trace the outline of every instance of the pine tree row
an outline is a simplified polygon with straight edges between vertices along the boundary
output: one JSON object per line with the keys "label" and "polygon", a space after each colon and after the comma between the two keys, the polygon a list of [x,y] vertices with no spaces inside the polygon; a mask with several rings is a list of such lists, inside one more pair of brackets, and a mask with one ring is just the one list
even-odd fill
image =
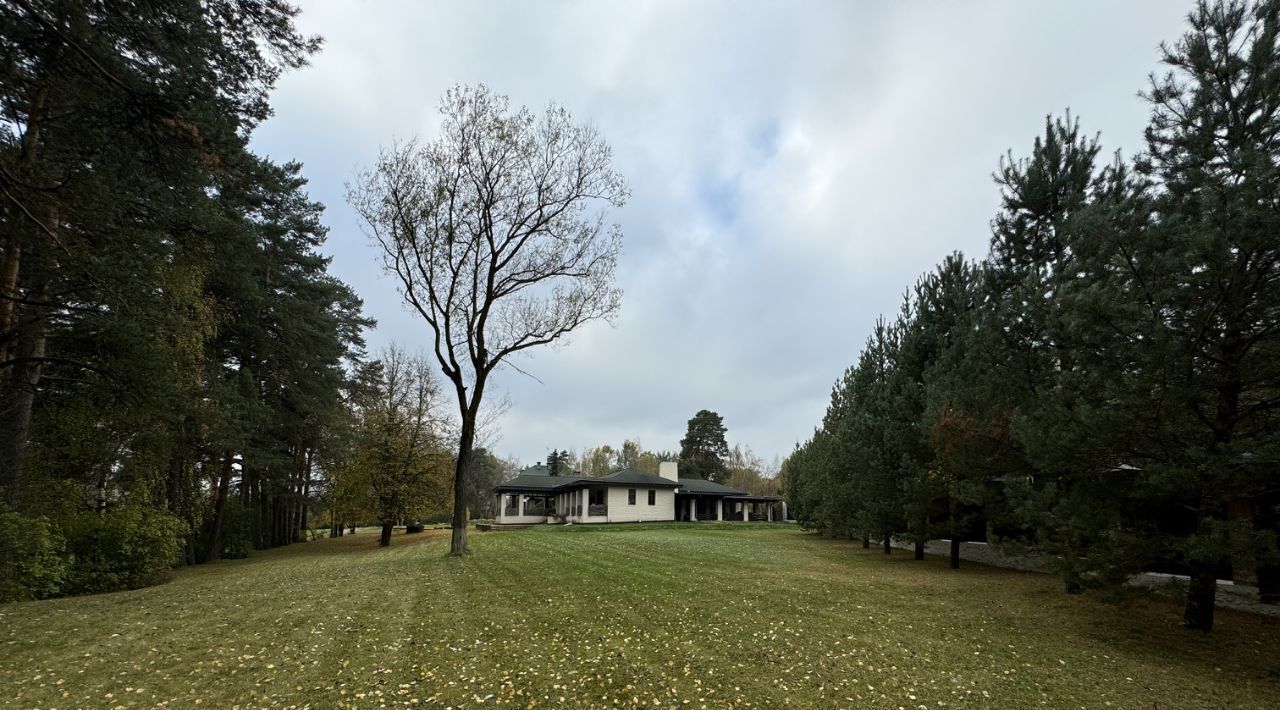
{"label": "pine tree row", "polygon": [[996,176],[1003,197],[986,258],[972,263],[955,254],[917,282],[895,318],[878,322],[857,362],[837,381],[822,425],[784,463],[790,498],[801,521],[824,532],[880,541],[950,538],[955,566],[959,540],[984,540],[1036,551],[1053,561],[1070,591],[1120,588],[1130,576],[1148,569],[1189,576],[1185,625],[1210,630],[1218,577],[1257,583],[1265,601],[1280,602],[1280,477],[1280,107],[1280,2],[1198,4],[1182,39],[1163,48],[1163,68],[1143,95],[1151,109],[1144,151],[1133,159],[1100,160],[1100,146],[1070,118],[1050,120],[1025,159],[1004,159]]}

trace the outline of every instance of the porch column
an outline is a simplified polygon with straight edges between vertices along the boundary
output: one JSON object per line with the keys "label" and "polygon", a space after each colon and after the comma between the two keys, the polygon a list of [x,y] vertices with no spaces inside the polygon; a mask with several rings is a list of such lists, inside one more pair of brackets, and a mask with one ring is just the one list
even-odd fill
{"label": "porch column", "polygon": [[787,505],[786,501],[781,501],[782,511],[782,521],[784,522],[788,520],[787,511]]}
{"label": "porch column", "polygon": [[524,516],[524,503],[525,495],[521,493],[522,494],[517,494],[517,516],[522,517]]}
{"label": "porch column", "polygon": [[773,520],[773,503],[771,502],[766,505],[767,517],[767,521],[772,522]]}
{"label": "porch column", "polygon": [[503,510],[504,494],[496,494],[495,523],[501,523],[503,519]]}
{"label": "porch column", "polygon": [[690,497],[689,502],[689,521],[693,522],[697,521],[696,512],[696,497]]}
{"label": "porch column", "polygon": [[717,498],[716,517],[716,521],[723,521],[723,498]]}

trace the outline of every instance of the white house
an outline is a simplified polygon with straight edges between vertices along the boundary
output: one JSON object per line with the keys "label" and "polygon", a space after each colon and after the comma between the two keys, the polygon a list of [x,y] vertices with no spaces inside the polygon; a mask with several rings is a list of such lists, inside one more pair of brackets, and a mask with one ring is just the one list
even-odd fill
{"label": "white house", "polygon": [[662,462],[657,476],[634,469],[624,469],[599,478],[552,476],[546,466],[529,467],[514,478],[494,487],[497,498],[497,524],[596,523],[735,520],[740,521],[786,520],[786,503],[774,496],[755,496],[703,479],[679,477],[676,462]]}

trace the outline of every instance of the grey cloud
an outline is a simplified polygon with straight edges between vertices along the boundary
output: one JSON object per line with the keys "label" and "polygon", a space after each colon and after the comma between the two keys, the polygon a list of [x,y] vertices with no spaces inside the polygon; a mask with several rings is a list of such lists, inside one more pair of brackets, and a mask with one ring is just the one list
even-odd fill
{"label": "grey cloud", "polygon": [[998,196],[989,176],[1004,151],[1024,152],[1047,114],[1071,107],[1089,131],[1101,131],[1107,149],[1137,150],[1147,109],[1134,96],[1157,65],[1157,44],[1178,37],[1187,7],[1178,2],[959,3],[729,2],[397,3],[307,2],[300,24],[328,41],[312,67],[285,77],[274,98],[276,113],[254,139],[258,151],[305,162],[313,196],[327,204],[335,272],[359,291],[380,326],[370,342],[426,346],[426,327],[403,308],[343,197],[343,183],[394,137],[433,136],[438,99],[451,84],[484,82],[535,109],[555,100],[601,128],[633,190],[632,202],[612,215],[627,233],[619,279],[626,292],[617,327],[593,323],[562,346],[520,360],[543,384],[507,369],[498,383],[513,399],[496,449],[532,462],[552,447],[580,449],[637,435],[649,448],[676,449],[687,419],[701,407],[724,414],[730,437],[770,459],[807,436],[823,414],[831,383],[855,357],[877,315],[895,311],[904,288],[953,249],[981,256]]}

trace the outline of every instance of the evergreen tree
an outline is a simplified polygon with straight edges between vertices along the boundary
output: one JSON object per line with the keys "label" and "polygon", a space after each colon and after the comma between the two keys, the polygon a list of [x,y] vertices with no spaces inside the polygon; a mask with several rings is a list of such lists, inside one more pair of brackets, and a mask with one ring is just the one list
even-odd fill
{"label": "evergreen tree", "polygon": [[894,448],[900,457],[909,538],[916,543],[916,558],[922,560],[925,540],[944,535],[951,541],[950,562],[953,568],[959,567],[959,544],[973,522],[980,518],[981,487],[972,468],[951,465],[941,457],[934,426],[947,381],[972,343],[968,336],[975,326],[981,295],[978,269],[956,253],[916,283],[910,307],[910,321],[906,324],[898,364],[889,385],[895,429]]}
{"label": "evergreen tree", "polygon": [[686,435],[681,441],[679,460],[682,474],[687,477],[699,478],[716,482],[723,482],[728,474],[725,460],[729,453],[728,447],[725,437],[726,430],[721,415],[709,410],[700,410],[689,421]]}
{"label": "evergreen tree", "polygon": [[1136,161],[1138,174],[1115,182],[1088,218],[1081,247],[1082,275],[1063,296],[1077,309],[1082,372],[1093,373],[1109,396],[1104,414],[1097,405],[1078,418],[1081,430],[1118,420],[1124,439],[1112,444],[1128,467],[1113,466],[1139,497],[1140,508],[1126,515],[1126,525],[1157,532],[1162,555],[1186,566],[1192,580],[1183,622],[1191,629],[1211,630],[1218,573],[1229,564],[1275,594],[1275,496],[1267,463],[1280,456],[1274,434],[1280,421],[1280,327],[1280,245],[1276,241],[1280,195],[1280,105],[1275,101],[1280,92],[1280,3],[1201,2],[1191,14],[1189,32],[1162,52],[1169,73],[1154,78],[1146,97],[1152,107],[1145,154]]}
{"label": "evergreen tree", "polygon": [[[141,506],[162,509],[186,522],[185,561],[212,559],[229,547],[280,545],[300,538],[306,523],[317,466],[342,414],[346,371],[361,354],[360,300],[327,272],[319,205],[307,199],[298,165],[273,165],[246,150],[253,128],[271,113],[266,98],[280,72],[302,66],[320,42],[296,32],[296,9],[283,2],[218,2],[134,3],[17,2],[0,7],[1,49],[11,70],[0,81],[6,99],[0,129],[0,173],[7,198],[0,226],[0,483],[9,504],[71,515],[86,507]],[[222,520],[232,506],[243,521],[229,541]]]}
{"label": "evergreen tree", "polygon": [[[0,164],[6,196],[0,228],[0,427],[0,485],[8,502],[18,503],[26,481],[38,491],[45,488],[42,479],[23,476],[35,405],[47,381],[124,375],[94,349],[68,350],[76,341],[57,332],[75,326],[83,333],[106,333],[129,346],[192,307],[196,332],[209,323],[198,287],[202,255],[218,228],[215,202],[227,175],[234,176],[252,128],[269,114],[266,94],[282,70],[301,66],[320,41],[300,35],[292,24],[297,11],[281,1],[250,5],[226,0],[203,2],[186,0],[160,5],[142,3],[16,2],[0,7],[5,73],[0,79],[3,119],[0,123]],[[166,313],[158,294],[171,294],[178,307]]]}
{"label": "evergreen tree", "polygon": [[1036,139],[1028,159],[1003,161],[996,180],[1002,189],[1002,208],[994,221],[986,282],[991,311],[985,333],[990,336],[992,365],[979,397],[989,399],[991,415],[983,425],[998,440],[1008,429],[1013,468],[1006,480],[1024,543],[1055,560],[1069,593],[1081,591],[1086,579],[1100,583],[1114,575],[1098,575],[1106,555],[1089,549],[1105,538],[1123,501],[1112,490],[1099,499],[1099,473],[1118,465],[1109,458],[1110,447],[1094,435],[1062,426],[1080,395],[1099,392],[1100,383],[1067,380],[1083,376],[1076,363],[1078,345],[1071,333],[1076,317],[1061,297],[1080,268],[1077,240],[1083,222],[1078,218],[1097,198],[1103,179],[1096,167],[1098,140],[1082,137],[1077,120],[1046,120],[1044,134]]}

